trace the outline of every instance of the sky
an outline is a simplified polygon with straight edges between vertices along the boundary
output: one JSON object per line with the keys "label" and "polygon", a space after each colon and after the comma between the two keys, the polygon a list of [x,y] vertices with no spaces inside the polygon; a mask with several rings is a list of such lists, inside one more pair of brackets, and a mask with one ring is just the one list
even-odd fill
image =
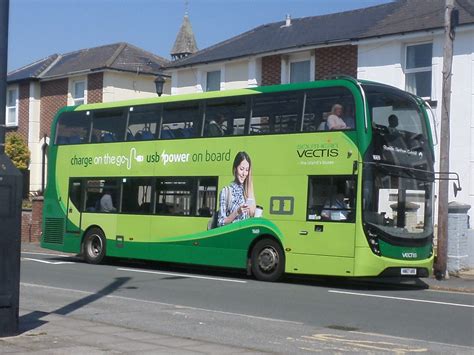
{"label": "sky", "polygon": [[[185,0],[10,0],[8,72],[56,53],[63,54],[82,49],[120,42],[127,42],[170,60],[170,52],[182,22],[185,11]],[[391,0],[188,0],[189,15],[199,50],[203,49],[263,24],[284,20],[287,13],[293,18],[319,15],[344,11],[387,3]]]}

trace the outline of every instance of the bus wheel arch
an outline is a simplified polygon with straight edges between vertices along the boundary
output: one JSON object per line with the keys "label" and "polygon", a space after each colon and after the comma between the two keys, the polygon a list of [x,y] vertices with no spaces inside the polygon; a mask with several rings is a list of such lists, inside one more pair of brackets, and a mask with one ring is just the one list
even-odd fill
{"label": "bus wheel arch", "polygon": [[285,255],[283,247],[278,239],[271,235],[261,235],[252,242],[248,250],[249,270],[258,280],[271,282],[279,280],[285,271]]}
{"label": "bus wheel arch", "polygon": [[95,225],[88,228],[84,233],[82,240],[81,247],[83,257],[86,262],[92,264],[99,264],[105,259],[106,253],[106,239],[105,234],[101,228]]}

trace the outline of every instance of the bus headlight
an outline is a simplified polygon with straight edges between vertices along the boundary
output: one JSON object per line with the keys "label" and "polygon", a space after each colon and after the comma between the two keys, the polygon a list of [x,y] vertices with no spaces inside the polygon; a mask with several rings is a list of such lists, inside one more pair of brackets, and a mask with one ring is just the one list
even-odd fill
{"label": "bus headlight", "polygon": [[377,234],[372,231],[373,230],[368,229],[367,234],[368,232],[368,237],[369,245],[371,249],[376,255],[380,256],[381,254],[379,247],[378,237]]}

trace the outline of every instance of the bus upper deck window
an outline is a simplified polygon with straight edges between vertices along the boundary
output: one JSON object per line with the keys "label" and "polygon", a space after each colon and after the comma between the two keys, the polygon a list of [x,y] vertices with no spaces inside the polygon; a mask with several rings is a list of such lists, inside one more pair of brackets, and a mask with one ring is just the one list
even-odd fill
{"label": "bus upper deck window", "polygon": [[58,120],[56,136],[56,144],[76,144],[87,143],[89,138],[90,124],[90,115],[87,115],[87,111],[80,111],[78,112],[66,112],[61,115]]}
{"label": "bus upper deck window", "polygon": [[176,103],[165,105],[163,112],[163,118],[160,139],[172,139],[189,138],[198,136],[198,128],[200,125],[201,117],[198,103],[194,102],[187,102],[183,103]]}
{"label": "bus upper deck window", "polygon": [[114,109],[112,110],[101,110],[94,113],[93,121],[93,125],[91,141],[94,142],[118,142],[124,140],[125,132],[125,128],[126,116],[123,109]]}
{"label": "bus upper deck window", "polygon": [[[355,129],[355,123],[356,121],[353,96],[348,89],[341,87],[331,87],[333,88],[316,89],[307,92],[305,106],[305,110],[303,118],[303,131],[306,132],[336,130],[348,130]],[[336,120],[339,124],[335,126],[333,124]],[[338,116],[330,119],[331,115]]]}
{"label": "bus upper deck window", "polygon": [[216,99],[207,101],[206,106],[203,136],[207,137],[218,136],[239,135],[243,135],[245,131],[245,123],[248,112],[246,98],[227,98],[225,99]]}
{"label": "bus upper deck window", "polygon": [[302,93],[286,93],[282,94],[278,94],[253,97],[252,116],[250,122],[250,134],[261,134],[290,133],[298,131],[297,124],[301,111]]}
{"label": "bus upper deck window", "polygon": [[126,137],[126,141],[134,141],[151,140],[156,138],[157,129],[160,119],[161,112],[159,107],[150,107],[140,108],[134,107],[136,108],[130,108],[129,118]]}

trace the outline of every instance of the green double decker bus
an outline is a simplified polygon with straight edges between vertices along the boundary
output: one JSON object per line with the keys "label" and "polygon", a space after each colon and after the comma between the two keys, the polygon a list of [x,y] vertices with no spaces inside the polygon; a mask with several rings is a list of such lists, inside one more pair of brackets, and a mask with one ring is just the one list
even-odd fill
{"label": "green double decker bus", "polygon": [[[429,276],[433,260],[433,208],[434,154],[428,115],[424,101],[416,96],[386,85],[343,77],[331,80],[117,102],[84,105],[62,108],[53,121],[48,161],[48,179],[44,202],[42,247],[65,252],[82,253],[87,262],[100,263],[106,257],[131,258],[249,270],[259,280],[275,281],[285,273],[357,277],[384,276]],[[258,216],[213,228],[208,228],[219,207],[220,192],[234,180],[232,165],[237,152],[246,152],[250,158],[255,202],[260,207]]]}

